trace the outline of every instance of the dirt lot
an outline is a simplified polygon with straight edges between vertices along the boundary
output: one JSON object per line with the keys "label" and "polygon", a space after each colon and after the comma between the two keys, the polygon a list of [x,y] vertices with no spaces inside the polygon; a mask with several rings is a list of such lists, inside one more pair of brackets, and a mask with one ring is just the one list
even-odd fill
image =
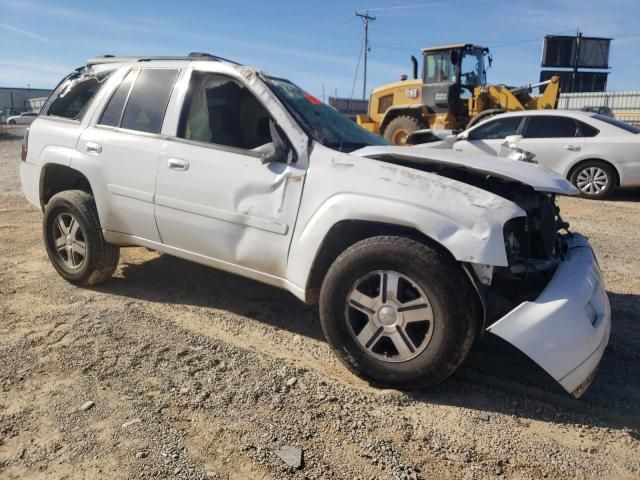
{"label": "dirt lot", "polygon": [[[78,289],[61,280],[50,265],[41,241],[41,214],[21,197],[19,182],[19,131],[14,129],[14,136],[0,140],[0,474],[2,478],[307,478],[446,478],[640,478],[640,190],[622,192],[606,203],[562,198],[563,213],[574,229],[589,235],[598,252],[613,308],[613,335],[594,384],[581,400],[572,399],[524,356],[496,338],[485,338],[454,378],[428,391],[410,394],[374,389],[346,371],[334,358],[322,337],[316,309],[302,304],[285,292],[141,248],[123,250],[116,279],[93,289]],[[283,445],[304,450],[304,466],[298,470],[288,467],[275,453]],[[87,400],[95,403],[88,411],[78,410]]]}

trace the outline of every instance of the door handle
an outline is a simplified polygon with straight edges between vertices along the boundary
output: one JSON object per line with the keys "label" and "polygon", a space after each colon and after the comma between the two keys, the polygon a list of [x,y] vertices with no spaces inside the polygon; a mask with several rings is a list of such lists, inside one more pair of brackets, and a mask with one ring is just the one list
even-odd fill
{"label": "door handle", "polygon": [[93,142],[87,142],[86,147],[85,147],[87,152],[89,153],[100,154],[102,150],[102,146],[100,144]]}
{"label": "door handle", "polygon": [[181,171],[185,171],[189,169],[189,162],[185,160],[179,159],[174,159],[172,158],[168,160],[168,168],[174,170]]}
{"label": "door handle", "polygon": [[572,145],[571,144],[563,146],[565,149],[571,151],[580,151],[581,149],[581,147],[576,145]]}

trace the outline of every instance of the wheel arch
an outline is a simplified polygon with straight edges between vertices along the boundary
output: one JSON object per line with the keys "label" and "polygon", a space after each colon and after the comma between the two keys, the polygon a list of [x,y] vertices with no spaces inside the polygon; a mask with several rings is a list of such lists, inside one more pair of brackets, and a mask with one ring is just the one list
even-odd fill
{"label": "wheel arch", "polygon": [[406,237],[422,243],[446,256],[454,262],[459,263],[448,249],[439,242],[420,231],[412,227],[371,220],[356,220],[341,220],[334,224],[328,231],[315,255],[306,285],[306,303],[316,303],[321,285],[331,264],[337,259],[339,255],[352,245],[362,240],[381,235],[394,235]]}
{"label": "wheel arch", "polygon": [[87,177],[81,172],[69,166],[56,163],[48,163],[42,166],[42,172],[40,176],[39,195],[41,207],[43,211],[46,205],[53,196],[61,191],[70,190],[81,190],[93,195],[93,190]]}

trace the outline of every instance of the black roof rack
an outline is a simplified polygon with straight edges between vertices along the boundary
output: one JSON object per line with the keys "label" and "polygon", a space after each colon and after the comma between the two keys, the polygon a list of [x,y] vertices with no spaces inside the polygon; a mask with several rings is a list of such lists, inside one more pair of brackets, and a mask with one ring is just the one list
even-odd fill
{"label": "black roof rack", "polygon": [[230,63],[237,65],[241,65],[238,63],[228,59],[203,52],[192,52],[185,56],[116,56],[107,54],[89,59],[86,63],[87,66],[112,63],[120,63],[143,62],[158,60],[189,61],[214,61]]}

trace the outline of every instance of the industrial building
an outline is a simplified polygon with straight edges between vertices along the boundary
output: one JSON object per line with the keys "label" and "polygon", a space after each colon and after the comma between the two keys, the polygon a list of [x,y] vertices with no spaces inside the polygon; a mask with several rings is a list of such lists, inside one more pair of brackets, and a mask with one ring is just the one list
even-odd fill
{"label": "industrial building", "polygon": [[30,111],[38,111],[51,92],[49,89],[22,88],[0,87],[0,111],[12,111],[19,113]]}

